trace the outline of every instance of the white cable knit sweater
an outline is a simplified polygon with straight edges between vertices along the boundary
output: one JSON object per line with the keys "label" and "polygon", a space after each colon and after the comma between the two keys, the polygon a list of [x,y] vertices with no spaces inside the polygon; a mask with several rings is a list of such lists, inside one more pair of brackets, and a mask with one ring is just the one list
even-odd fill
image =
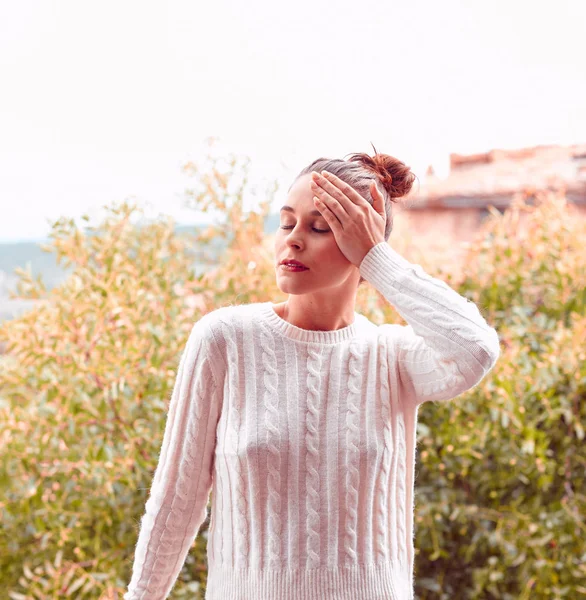
{"label": "white cable knit sweater", "polygon": [[417,410],[422,402],[452,399],[478,384],[497,361],[500,352],[497,332],[487,324],[476,305],[398,254],[386,241],[373,247],[360,265],[360,272],[399,312],[409,325],[386,324],[377,326],[358,312],[352,325],[333,331],[301,330],[278,316],[271,302],[222,307],[209,313],[195,323],[179,363],[160,454],[137,540],[132,577],[124,600],[162,600],[169,595],[206,514],[211,491],[212,505],[207,549],[208,569],[206,600],[413,600],[414,552],[413,503]]}

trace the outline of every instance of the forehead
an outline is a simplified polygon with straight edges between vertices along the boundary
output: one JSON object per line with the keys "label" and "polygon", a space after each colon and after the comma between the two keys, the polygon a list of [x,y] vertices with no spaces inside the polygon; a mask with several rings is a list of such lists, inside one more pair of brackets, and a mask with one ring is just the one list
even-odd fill
{"label": "forehead", "polygon": [[288,213],[293,214],[304,214],[321,217],[322,215],[315,207],[313,201],[314,194],[311,189],[311,175],[307,174],[297,179],[290,188],[286,203],[280,209],[280,213],[284,214]]}

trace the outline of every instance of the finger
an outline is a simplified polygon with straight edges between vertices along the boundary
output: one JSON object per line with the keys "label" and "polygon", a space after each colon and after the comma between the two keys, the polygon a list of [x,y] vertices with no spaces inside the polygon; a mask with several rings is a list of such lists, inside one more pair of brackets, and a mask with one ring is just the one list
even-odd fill
{"label": "finger", "polygon": [[[318,187],[326,191],[329,195],[337,200],[344,209],[350,218],[354,219],[357,215],[358,211],[357,205],[360,201],[365,202],[363,198],[352,188],[337,178],[337,182],[330,181],[316,172],[312,172],[313,181]],[[346,187],[348,191],[344,191],[341,187],[342,183]],[[355,199],[350,198],[347,194],[351,194],[353,192]]]}
{"label": "finger", "polygon": [[[363,197],[360,193],[359,193],[351,186],[333,174],[327,171],[322,171],[322,174],[326,182],[341,196],[341,202],[346,209],[346,204],[343,203],[347,198],[352,204],[349,206],[355,207],[353,206],[365,207],[365,205],[370,205]],[[325,188],[330,192],[330,186]],[[338,196],[333,193],[334,197],[338,198]]]}
{"label": "finger", "polygon": [[322,202],[317,196],[312,197],[315,205],[325,219],[328,224],[335,233],[342,231],[342,226],[335,214],[331,211],[329,207]]}
{"label": "finger", "polygon": [[312,183],[312,189],[322,203],[335,215],[342,225],[348,222],[349,219],[353,218],[345,209],[340,202],[327,191],[313,182]]}
{"label": "finger", "polygon": [[384,206],[384,198],[378,186],[375,181],[371,181],[371,193],[373,200],[373,207],[377,213],[386,218],[386,214]]}

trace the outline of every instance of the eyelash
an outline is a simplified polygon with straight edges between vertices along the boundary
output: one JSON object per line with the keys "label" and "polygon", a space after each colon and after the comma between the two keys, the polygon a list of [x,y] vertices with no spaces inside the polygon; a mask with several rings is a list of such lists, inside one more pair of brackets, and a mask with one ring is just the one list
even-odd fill
{"label": "eyelash", "polygon": [[[331,230],[322,230],[314,228],[312,229],[315,231],[321,233],[326,233],[330,231]],[[280,226],[281,229],[292,229],[293,226]]]}

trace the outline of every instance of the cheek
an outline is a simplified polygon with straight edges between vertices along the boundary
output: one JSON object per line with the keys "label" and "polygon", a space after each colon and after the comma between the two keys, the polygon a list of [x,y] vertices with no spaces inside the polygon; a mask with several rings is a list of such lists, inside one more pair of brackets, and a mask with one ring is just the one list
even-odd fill
{"label": "cheek", "polygon": [[[329,271],[347,267],[350,263],[341,251],[332,232],[329,234],[321,234],[310,242],[311,254],[316,254],[324,259],[319,263],[325,265]],[[285,254],[287,250],[286,245],[285,237],[277,233],[274,242],[274,253],[276,257]]]}
{"label": "cheek", "polygon": [[345,256],[341,251],[332,233],[320,244],[318,252],[324,258],[328,265],[328,268],[333,269],[348,267],[349,262]]}

